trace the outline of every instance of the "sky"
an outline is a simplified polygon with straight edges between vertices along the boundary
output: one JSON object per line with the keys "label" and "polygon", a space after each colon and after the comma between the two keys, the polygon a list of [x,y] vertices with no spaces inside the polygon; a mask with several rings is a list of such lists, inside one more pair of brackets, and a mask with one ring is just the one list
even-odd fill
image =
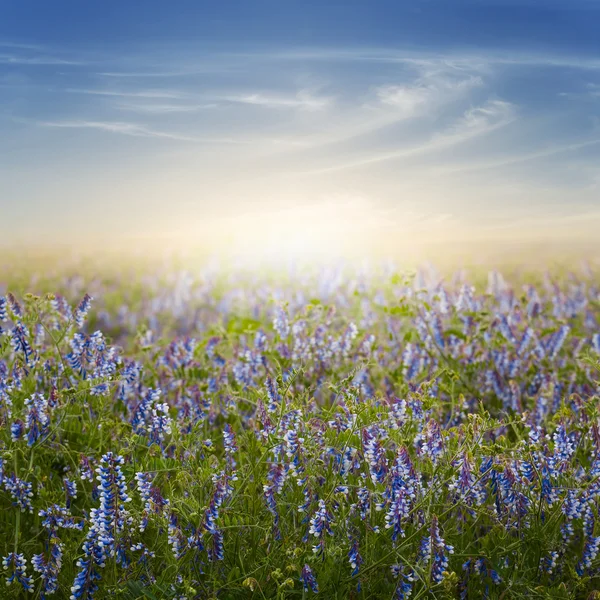
{"label": "sky", "polygon": [[225,3],[196,0],[94,3],[68,0],[57,2],[5,2],[0,23],[0,237],[7,243],[140,244],[193,244],[272,254],[323,253],[378,244],[390,252],[407,244],[487,240],[595,240],[600,220],[600,4],[594,0],[413,0],[409,2],[231,0]]}

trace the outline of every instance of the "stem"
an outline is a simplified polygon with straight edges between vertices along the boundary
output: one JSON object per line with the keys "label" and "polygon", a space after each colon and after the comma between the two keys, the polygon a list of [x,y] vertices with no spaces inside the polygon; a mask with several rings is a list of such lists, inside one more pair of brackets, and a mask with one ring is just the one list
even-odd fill
{"label": "stem", "polygon": [[[18,550],[18,546],[20,534],[20,516],[21,512],[20,507],[17,511],[15,523],[15,536],[14,549],[14,553],[17,554]],[[17,450],[15,450],[14,457],[14,463],[15,477],[17,477],[18,469],[18,457]]]}

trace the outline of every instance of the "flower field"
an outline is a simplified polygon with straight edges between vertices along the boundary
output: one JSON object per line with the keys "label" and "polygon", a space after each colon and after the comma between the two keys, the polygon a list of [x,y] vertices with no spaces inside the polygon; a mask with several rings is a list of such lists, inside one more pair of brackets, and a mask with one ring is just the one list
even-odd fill
{"label": "flower field", "polygon": [[388,267],[369,269],[334,269],[266,275],[226,270],[91,277],[34,277],[0,288],[0,550],[3,562],[2,598],[147,599],[324,598],[591,598],[600,586],[600,408],[599,404],[600,280],[592,271],[466,277],[462,272],[443,278],[430,269],[409,276]]}

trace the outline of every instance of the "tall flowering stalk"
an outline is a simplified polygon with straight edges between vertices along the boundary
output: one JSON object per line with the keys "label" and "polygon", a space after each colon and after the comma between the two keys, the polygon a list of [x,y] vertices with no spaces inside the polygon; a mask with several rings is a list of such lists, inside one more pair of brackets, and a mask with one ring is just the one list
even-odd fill
{"label": "tall flowering stalk", "polygon": [[24,555],[13,552],[4,557],[2,560],[3,567],[6,573],[6,585],[16,584],[20,585],[25,592],[33,592],[32,578],[27,575],[27,570],[26,561]]}
{"label": "tall flowering stalk", "polygon": [[96,471],[100,489],[100,506],[91,510],[89,528],[83,547],[84,556],[76,562],[79,571],[71,588],[71,600],[87,600],[93,598],[98,588],[98,582],[101,578],[98,568],[103,568],[109,558],[113,558],[119,549],[118,534],[131,522],[124,505],[131,501],[122,471],[124,458],[109,452],[104,454]]}
{"label": "tall flowering stalk", "polygon": [[453,546],[447,544],[441,536],[439,528],[438,519],[434,514],[429,531],[429,535],[422,539],[419,551],[419,557],[425,567],[427,565],[430,567],[431,579],[434,583],[441,583],[445,577],[449,562],[449,555],[454,552]]}

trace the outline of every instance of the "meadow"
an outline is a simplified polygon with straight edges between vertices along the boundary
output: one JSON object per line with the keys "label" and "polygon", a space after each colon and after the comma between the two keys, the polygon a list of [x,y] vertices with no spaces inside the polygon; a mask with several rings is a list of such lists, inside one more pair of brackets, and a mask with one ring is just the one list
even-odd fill
{"label": "meadow", "polygon": [[234,599],[239,598],[498,598],[593,598],[600,585],[600,412],[599,408],[600,280],[594,269],[438,274],[431,267],[408,274],[390,264],[367,268],[334,267],[266,274],[233,269],[114,271],[85,277],[65,273],[4,275],[0,296],[0,547],[3,565],[2,598]]}

